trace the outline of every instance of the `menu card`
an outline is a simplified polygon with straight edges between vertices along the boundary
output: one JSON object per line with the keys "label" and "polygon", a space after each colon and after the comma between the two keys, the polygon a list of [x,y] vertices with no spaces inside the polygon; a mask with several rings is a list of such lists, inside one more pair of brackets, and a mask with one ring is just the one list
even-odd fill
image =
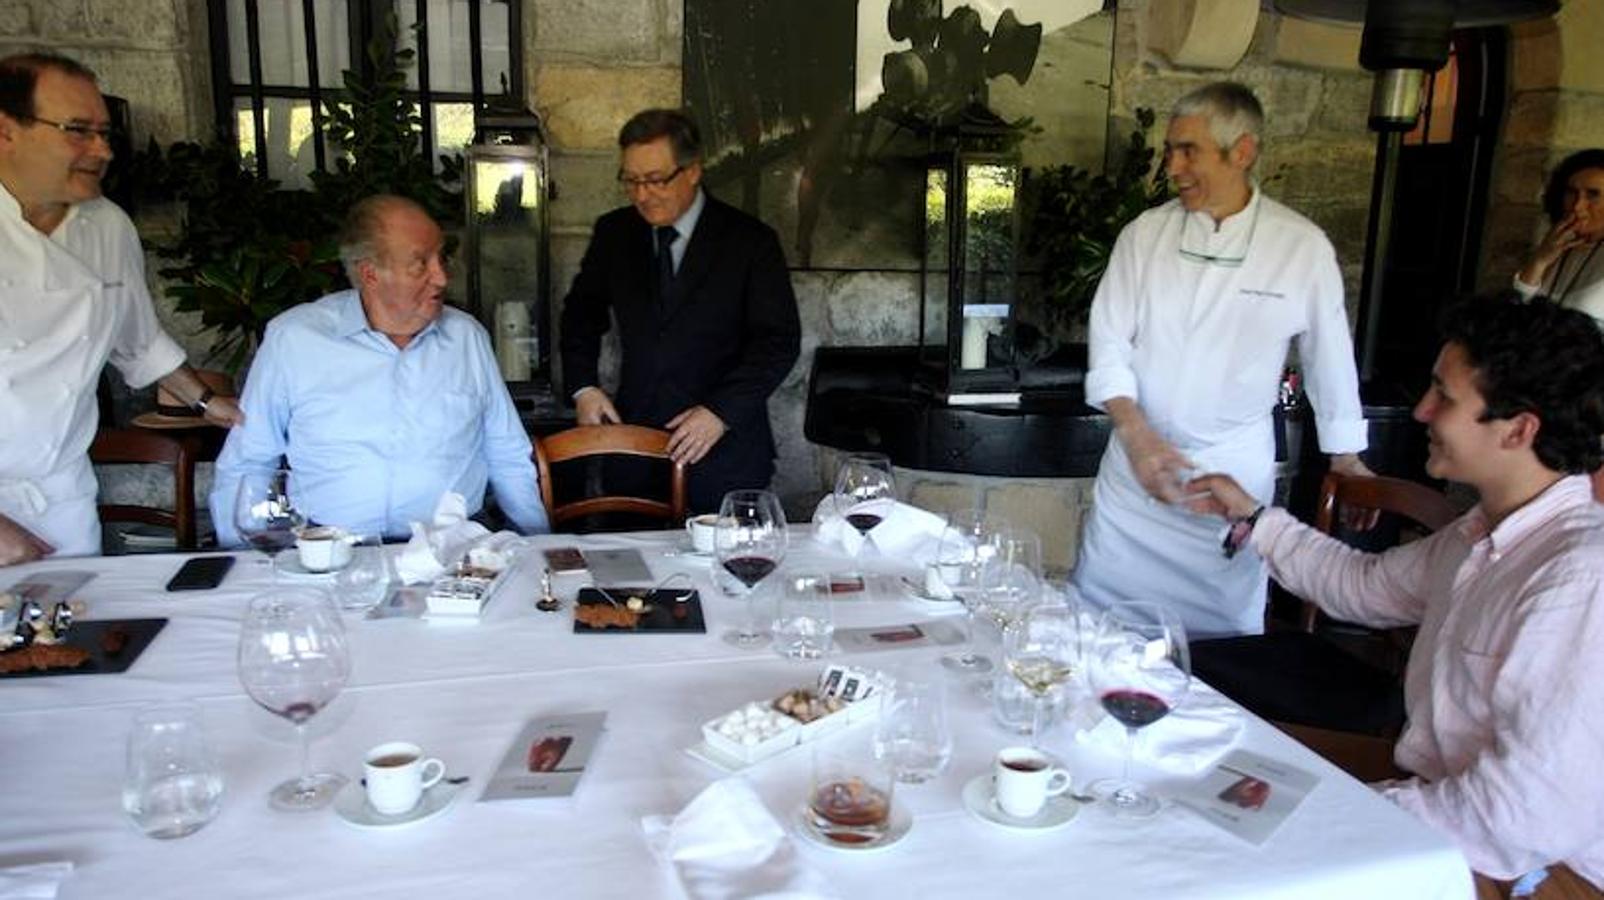
{"label": "menu card", "polygon": [[846,652],[869,652],[905,648],[954,645],[963,642],[963,633],[951,623],[940,621],[923,621],[925,622],[893,624],[875,627],[837,629],[834,634],[835,642]]}
{"label": "menu card", "polygon": [[1317,784],[1319,779],[1313,774],[1245,750],[1233,751],[1196,781],[1180,789],[1175,796],[1176,802],[1223,829],[1252,844],[1262,845]]}
{"label": "menu card", "polygon": [[606,713],[598,711],[536,718],[527,723],[509,749],[479,801],[487,802],[538,797],[567,797],[575,792],[603,729]]}

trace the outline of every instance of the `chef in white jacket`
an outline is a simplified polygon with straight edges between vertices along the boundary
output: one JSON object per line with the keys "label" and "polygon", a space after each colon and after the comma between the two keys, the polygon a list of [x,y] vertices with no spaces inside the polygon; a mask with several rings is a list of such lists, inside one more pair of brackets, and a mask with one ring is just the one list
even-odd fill
{"label": "chef in white jacket", "polygon": [[100,195],[100,180],[111,157],[108,111],[91,72],[68,58],[47,54],[26,54],[0,59],[0,566],[51,556],[98,554],[100,530],[95,507],[97,484],[86,453],[98,426],[96,388],[101,370],[110,360],[132,387],[158,381],[216,424],[231,425],[241,418],[233,400],[214,398],[185,363],[183,351],[158,325],[144,278],[143,255],[136,232],[125,213]]}
{"label": "chef in white jacket", "polygon": [[1227,472],[1263,502],[1271,503],[1274,484],[1273,411],[1290,342],[1295,339],[1321,446],[1339,471],[1370,474],[1356,455],[1367,445],[1341,277],[1332,245],[1316,225],[1262,193],[1249,175],[1259,152],[1263,112],[1250,90],[1235,83],[1215,83],[1189,93],[1173,107],[1165,141],[1165,166],[1178,198],[1144,213],[1121,231],[1091,309],[1086,400],[1112,417],[1115,431],[1101,462],[1073,584],[1095,605],[1147,600],[1175,609],[1193,638],[1261,633],[1267,578],[1257,555],[1223,556],[1219,521],[1188,512],[1178,502],[1191,472]]}

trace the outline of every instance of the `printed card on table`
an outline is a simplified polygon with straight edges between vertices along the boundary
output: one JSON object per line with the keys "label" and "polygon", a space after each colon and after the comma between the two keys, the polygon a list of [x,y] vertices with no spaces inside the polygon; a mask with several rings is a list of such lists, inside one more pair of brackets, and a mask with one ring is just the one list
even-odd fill
{"label": "printed card on table", "polygon": [[575,792],[603,729],[606,712],[587,712],[537,718],[527,723],[509,749],[480,798],[480,802],[543,797],[567,797]]}
{"label": "printed card on table", "polygon": [[903,648],[953,645],[963,641],[963,633],[951,623],[942,621],[926,621],[915,623],[889,624],[884,626],[859,628],[837,629],[834,635],[835,641],[846,652],[869,652]]}
{"label": "printed card on table", "polygon": [[1196,781],[1177,792],[1176,801],[1208,821],[1252,844],[1262,845],[1319,782],[1315,775],[1278,761],[1239,749],[1233,751]]}

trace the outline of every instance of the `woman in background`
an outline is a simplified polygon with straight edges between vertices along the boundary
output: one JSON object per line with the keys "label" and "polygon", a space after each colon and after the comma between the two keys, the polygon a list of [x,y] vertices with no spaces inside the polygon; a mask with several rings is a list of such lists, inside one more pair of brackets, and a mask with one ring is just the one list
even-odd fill
{"label": "woman in background", "polygon": [[1604,253],[1599,252],[1604,236],[1604,149],[1587,149],[1568,156],[1551,174],[1543,196],[1543,206],[1552,226],[1514,278],[1514,287],[1523,297],[1546,296],[1563,306],[1588,313],[1604,327]]}

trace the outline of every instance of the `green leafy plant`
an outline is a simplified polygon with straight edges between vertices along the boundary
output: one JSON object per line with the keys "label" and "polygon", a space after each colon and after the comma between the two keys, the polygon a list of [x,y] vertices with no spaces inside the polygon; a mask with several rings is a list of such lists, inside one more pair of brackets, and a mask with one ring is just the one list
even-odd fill
{"label": "green leafy plant", "polygon": [[1146,134],[1156,120],[1152,109],[1143,108],[1136,110],[1137,128],[1131,132],[1116,162],[1107,174],[1095,174],[1073,166],[1044,167],[1035,178],[1028,209],[1029,223],[1026,250],[1039,261],[1046,309],[1059,325],[1084,321],[1119,232],[1141,212],[1173,196],[1167,181],[1152,171],[1156,150],[1148,144]]}

